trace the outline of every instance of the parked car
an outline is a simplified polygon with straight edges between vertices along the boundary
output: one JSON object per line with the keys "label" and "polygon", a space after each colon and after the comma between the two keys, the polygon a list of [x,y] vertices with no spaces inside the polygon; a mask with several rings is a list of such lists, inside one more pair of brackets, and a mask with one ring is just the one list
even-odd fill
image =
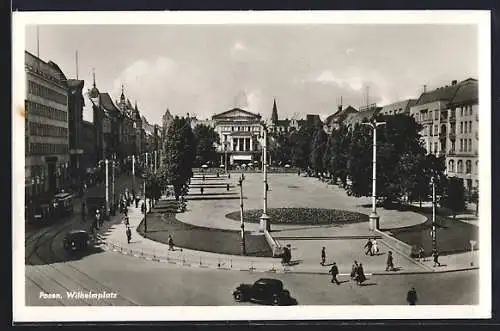
{"label": "parked car", "polygon": [[65,236],[63,241],[63,245],[64,249],[71,252],[76,251],[81,251],[87,249],[91,243],[91,238],[88,232],[84,230],[70,230]]}
{"label": "parked car", "polygon": [[240,284],[233,292],[234,299],[238,302],[243,302],[248,301],[265,304],[280,305],[294,304],[295,300],[291,298],[288,290],[284,289],[282,281],[276,279],[266,278],[262,278],[257,280],[254,284]]}

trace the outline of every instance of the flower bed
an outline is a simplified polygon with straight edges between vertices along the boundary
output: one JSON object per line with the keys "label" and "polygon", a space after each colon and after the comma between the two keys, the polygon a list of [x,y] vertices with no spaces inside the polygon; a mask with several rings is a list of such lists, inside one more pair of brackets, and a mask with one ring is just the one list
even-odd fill
{"label": "flower bed", "polygon": [[[273,224],[304,225],[335,225],[356,223],[363,222],[367,222],[369,219],[368,215],[350,211],[331,209],[305,208],[270,208],[267,214],[271,217]],[[244,210],[244,218],[245,222],[258,223],[262,214],[262,209],[256,210]],[[240,219],[240,212],[236,211],[226,215],[228,218],[239,221]]]}

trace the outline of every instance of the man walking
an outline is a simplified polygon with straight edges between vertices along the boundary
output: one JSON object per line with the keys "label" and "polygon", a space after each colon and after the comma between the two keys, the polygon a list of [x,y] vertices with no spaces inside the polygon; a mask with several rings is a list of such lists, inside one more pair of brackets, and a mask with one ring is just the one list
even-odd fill
{"label": "man walking", "polygon": [[407,299],[406,299],[409,305],[416,305],[417,300],[418,300],[416,291],[414,287],[413,287],[408,291],[407,295]]}
{"label": "man walking", "polygon": [[438,261],[439,255],[438,251],[436,250],[438,249],[433,249],[433,255],[432,253],[433,257],[434,267],[436,267],[436,265],[441,266],[440,262]]}
{"label": "man walking", "polygon": [[372,246],[373,244],[370,238],[369,238],[367,242],[364,247],[365,249],[366,247],[365,255],[370,254],[370,256],[373,256]]}
{"label": "man walking", "polygon": [[326,254],[325,247],[322,247],[321,254],[321,263],[320,263],[323,267],[325,264],[326,258]]}
{"label": "man walking", "polygon": [[394,270],[394,266],[393,261],[392,251],[389,251],[388,254],[386,265],[386,271],[392,271]]}
{"label": "man walking", "polygon": [[339,274],[339,271],[337,266],[335,262],[333,262],[332,266],[329,272],[331,275],[332,276],[331,283],[337,283],[335,284],[340,285],[340,283],[337,279],[337,275]]}
{"label": "man walking", "polygon": [[174,244],[173,239],[171,235],[168,236],[168,241],[169,251],[173,251],[174,249]]}
{"label": "man walking", "polygon": [[130,244],[131,238],[131,231],[129,226],[126,227],[126,232],[127,240],[128,244]]}
{"label": "man walking", "polygon": [[351,279],[355,279],[357,274],[358,268],[358,262],[356,261],[355,260],[352,266],[351,273],[350,275]]}

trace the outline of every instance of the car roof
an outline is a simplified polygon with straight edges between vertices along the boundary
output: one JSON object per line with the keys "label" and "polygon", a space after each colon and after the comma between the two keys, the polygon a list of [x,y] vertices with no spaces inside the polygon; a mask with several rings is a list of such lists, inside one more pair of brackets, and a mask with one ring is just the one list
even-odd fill
{"label": "car roof", "polygon": [[277,279],[267,278],[261,278],[256,281],[256,283],[262,284],[277,285],[282,285],[282,281]]}
{"label": "car roof", "polygon": [[68,235],[79,234],[87,234],[89,233],[85,230],[71,230],[67,232]]}
{"label": "car roof", "polygon": [[54,195],[54,198],[62,199],[72,196],[72,194],[70,193],[58,193]]}

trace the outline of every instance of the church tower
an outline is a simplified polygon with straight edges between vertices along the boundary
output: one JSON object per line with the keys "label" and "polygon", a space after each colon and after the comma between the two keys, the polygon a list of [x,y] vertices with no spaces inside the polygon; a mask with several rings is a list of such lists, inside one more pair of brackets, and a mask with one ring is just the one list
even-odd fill
{"label": "church tower", "polygon": [[276,100],[274,97],[273,107],[271,117],[271,121],[273,125],[277,125],[278,121],[278,116],[277,109]]}

